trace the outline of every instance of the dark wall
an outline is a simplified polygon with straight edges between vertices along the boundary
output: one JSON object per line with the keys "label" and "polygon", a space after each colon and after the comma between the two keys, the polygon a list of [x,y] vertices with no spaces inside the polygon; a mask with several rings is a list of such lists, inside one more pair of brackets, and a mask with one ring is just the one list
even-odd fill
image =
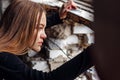
{"label": "dark wall", "polygon": [[96,68],[101,79],[102,80],[120,80],[120,3],[119,5],[120,1],[118,0],[94,0],[95,19],[95,22],[94,27],[91,28],[95,31],[95,53],[93,55],[95,60]]}

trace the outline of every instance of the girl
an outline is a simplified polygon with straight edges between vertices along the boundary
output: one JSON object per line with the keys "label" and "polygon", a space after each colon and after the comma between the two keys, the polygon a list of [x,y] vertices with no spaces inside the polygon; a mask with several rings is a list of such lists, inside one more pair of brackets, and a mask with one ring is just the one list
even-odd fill
{"label": "girl", "polygon": [[79,75],[86,70],[92,66],[92,65],[89,53],[88,53],[90,49],[89,48],[74,58],[53,71],[48,73],[31,69],[20,60],[17,56],[17,55],[21,55],[26,54],[29,49],[31,49],[37,52],[41,50],[41,47],[44,40],[47,37],[45,33],[46,19],[45,11],[41,5],[37,3],[25,0],[26,1],[19,0],[17,1],[13,1],[8,7],[3,15],[3,16],[0,23],[0,80],[4,79],[7,80],[73,80]]}

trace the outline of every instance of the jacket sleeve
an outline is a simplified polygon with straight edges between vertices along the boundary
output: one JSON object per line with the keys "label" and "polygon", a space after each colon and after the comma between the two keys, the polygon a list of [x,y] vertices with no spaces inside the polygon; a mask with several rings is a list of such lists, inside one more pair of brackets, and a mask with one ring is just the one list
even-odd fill
{"label": "jacket sleeve", "polygon": [[2,62],[0,65],[4,66],[2,68],[2,69],[4,73],[4,74],[8,74],[4,76],[7,78],[9,79],[7,80],[73,80],[79,75],[83,72],[85,71],[93,65],[91,62],[89,51],[87,48],[86,50],[85,50],[74,58],[64,64],[55,70],[52,70],[54,71],[48,73],[40,71],[34,70],[30,68],[27,67],[18,57],[13,55],[9,55],[9,57],[6,57],[3,64]]}
{"label": "jacket sleeve", "polygon": [[72,59],[61,66],[52,72],[52,76],[56,78],[53,79],[58,80],[73,80],[82,73],[88,69],[93,66],[93,65],[90,52],[91,52],[91,48],[93,47],[90,47],[88,48],[78,55]]}
{"label": "jacket sleeve", "polygon": [[[28,77],[30,75],[30,76],[35,75],[33,79],[34,80],[35,80],[35,76],[39,78],[36,80],[73,80],[82,73],[88,69],[93,66],[90,55],[90,48],[88,48],[81,53],[69,61],[64,64],[58,68],[52,71],[53,72],[45,73],[34,70],[31,70],[31,69],[27,71],[26,71],[28,75],[29,73]],[[33,74],[31,75],[29,74]]]}
{"label": "jacket sleeve", "polygon": [[50,15],[47,15],[47,27],[46,25],[47,28],[52,26],[55,25],[62,23],[62,21],[59,16],[59,13],[57,12],[53,12],[55,13],[51,13]]}

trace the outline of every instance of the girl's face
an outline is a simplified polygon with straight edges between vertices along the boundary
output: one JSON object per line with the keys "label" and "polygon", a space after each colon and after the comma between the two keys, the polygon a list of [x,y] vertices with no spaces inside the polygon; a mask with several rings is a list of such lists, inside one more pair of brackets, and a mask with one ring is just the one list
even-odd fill
{"label": "girl's face", "polygon": [[[36,39],[35,39],[35,35],[33,37],[35,39],[35,42],[32,47],[31,47],[34,51],[39,52],[41,50],[42,44],[44,39],[47,37],[45,32],[45,26],[46,26],[46,16],[45,13],[42,13],[41,19],[40,22],[37,22],[37,25],[39,25],[40,26],[35,28],[34,34],[36,34],[37,33],[37,36]],[[37,30],[38,30],[38,33],[37,33]],[[38,18],[40,17],[38,16]],[[37,20],[38,21],[38,19]],[[39,24],[38,24],[39,23]]]}

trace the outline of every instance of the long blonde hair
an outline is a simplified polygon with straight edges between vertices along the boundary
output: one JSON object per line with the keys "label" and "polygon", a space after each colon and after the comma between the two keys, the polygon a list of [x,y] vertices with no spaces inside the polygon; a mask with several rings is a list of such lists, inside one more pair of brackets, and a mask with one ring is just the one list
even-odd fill
{"label": "long blonde hair", "polygon": [[27,49],[31,46],[33,46],[29,44],[33,41],[31,39],[32,37],[34,32],[35,26],[37,26],[36,22],[37,20],[38,12],[39,14],[39,21],[37,22],[40,22],[41,16],[44,11],[45,13],[45,11],[42,6],[38,3],[32,2],[28,0],[15,0],[17,1],[13,1],[8,7],[4,13],[0,22],[0,52],[7,52],[19,55],[20,54],[21,54],[27,51]]}

